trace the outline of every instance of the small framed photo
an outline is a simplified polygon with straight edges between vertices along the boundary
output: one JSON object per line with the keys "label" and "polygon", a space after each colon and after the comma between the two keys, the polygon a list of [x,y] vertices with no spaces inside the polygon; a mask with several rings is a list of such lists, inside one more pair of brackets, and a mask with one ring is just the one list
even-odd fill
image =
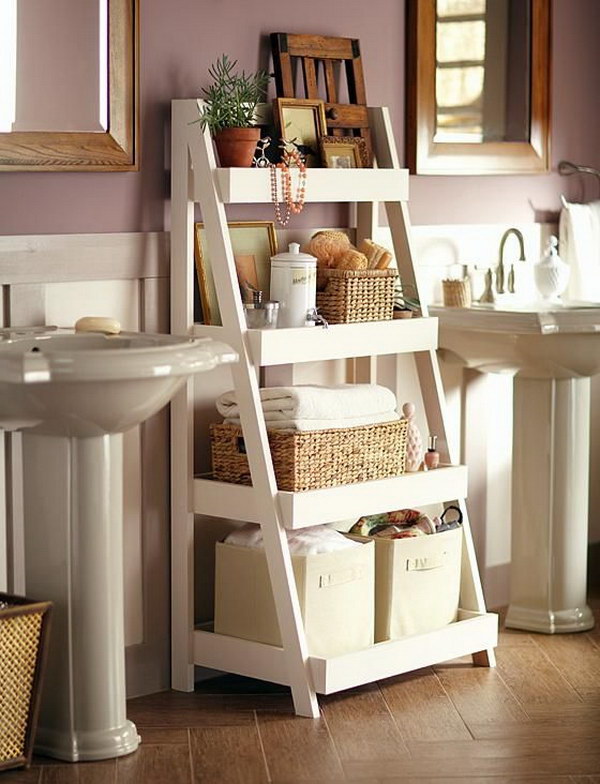
{"label": "small framed photo", "polygon": [[314,99],[276,98],[274,102],[274,116],[281,138],[286,141],[293,142],[305,157],[307,167],[315,167],[320,165],[319,138],[327,133],[324,103],[322,100]]}
{"label": "small framed photo", "polygon": [[[255,222],[249,221],[228,222],[228,224],[241,294],[244,302],[252,302],[252,289],[257,289],[263,291],[263,300],[269,300],[270,276],[270,258],[277,253],[277,243],[274,223],[270,221]],[[194,223],[194,240],[195,262],[198,283],[202,323],[210,325],[218,325],[222,324],[212,269],[212,261],[206,243],[203,223]]]}
{"label": "small framed photo", "polygon": [[320,140],[321,159],[324,166],[328,168],[368,168],[370,164],[368,150],[365,139],[359,137],[343,136],[339,137],[333,136],[323,136]]}

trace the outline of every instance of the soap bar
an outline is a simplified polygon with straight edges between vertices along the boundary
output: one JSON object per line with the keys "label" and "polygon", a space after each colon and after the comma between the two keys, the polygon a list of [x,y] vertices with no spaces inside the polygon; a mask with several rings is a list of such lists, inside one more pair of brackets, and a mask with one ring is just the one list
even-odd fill
{"label": "soap bar", "polygon": [[114,334],[119,334],[121,330],[120,322],[113,318],[88,316],[78,319],[74,327],[76,332],[98,332],[109,335]]}

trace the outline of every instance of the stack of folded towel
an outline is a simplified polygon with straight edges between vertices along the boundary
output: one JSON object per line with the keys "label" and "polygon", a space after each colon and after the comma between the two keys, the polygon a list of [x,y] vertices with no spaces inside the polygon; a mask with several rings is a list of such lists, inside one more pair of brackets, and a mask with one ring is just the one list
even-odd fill
{"label": "stack of folded towel", "polygon": [[[337,428],[345,428],[376,424],[399,420],[396,397],[393,392],[383,386],[368,384],[344,384],[333,386],[303,385],[289,387],[266,387],[259,391],[267,428],[306,431]],[[227,424],[240,425],[239,409],[235,392],[230,390],[217,399],[217,408]]]}
{"label": "stack of folded towel", "polygon": [[[290,553],[296,555],[310,555],[349,549],[360,546],[360,543],[346,538],[343,534],[328,526],[314,526],[296,530],[286,531]],[[234,545],[260,549],[264,547],[261,525],[249,523],[230,533],[225,539],[225,543]]]}

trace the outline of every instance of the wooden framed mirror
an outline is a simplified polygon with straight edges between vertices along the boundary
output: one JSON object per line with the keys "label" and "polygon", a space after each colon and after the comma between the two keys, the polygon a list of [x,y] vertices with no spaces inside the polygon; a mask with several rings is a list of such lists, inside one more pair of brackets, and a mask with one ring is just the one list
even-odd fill
{"label": "wooden framed mirror", "polygon": [[0,95],[0,170],[63,171],[121,171],[138,169],[139,101],[138,90],[139,0],[2,0],[0,15],[4,53],[0,61],[0,75],[5,88]]}
{"label": "wooden framed mirror", "polygon": [[406,140],[407,164],[412,174],[518,174],[547,172],[549,167],[550,45],[550,0],[407,0],[407,83]]}

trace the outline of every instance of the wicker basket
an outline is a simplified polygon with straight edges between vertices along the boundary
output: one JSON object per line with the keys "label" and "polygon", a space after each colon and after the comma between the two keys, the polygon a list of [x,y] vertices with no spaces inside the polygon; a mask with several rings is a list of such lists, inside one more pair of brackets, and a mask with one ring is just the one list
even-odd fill
{"label": "wicker basket", "polygon": [[324,291],[317,292],[317,307],[320,313],[330,324],[387,320],[392,319],[395,281],[398,276],[396,269],[374,270],[344,270],[332,269],[327,271],[328,280]]}
{"label": "wicker basket", "polygon": [[29,766],[33,751],[33,743],[39,709],[42,676],[46,657],[46,646],[51,606],[50,602],[34,602],[25,598],[0,593],[0,770],[16,767]]}
{"label": "wicker basket", "polygon": [[443,304],[447,307],[467,308],[471,306],[471,293],[470,280],[468,278],[461,280],[442,280],[443,294]]}
{"label": "wicker basket", "polygon": [[[285,491],[301,491],[354,483],[400,475],[405,469],[407,420],[403,419],[393,422],[349,428],[312,431],[293,431],[269,430],[268,435],[278,488]],[[241,427],[226,424],[210,425],[214,479],[243,485],[252,483]]]}

